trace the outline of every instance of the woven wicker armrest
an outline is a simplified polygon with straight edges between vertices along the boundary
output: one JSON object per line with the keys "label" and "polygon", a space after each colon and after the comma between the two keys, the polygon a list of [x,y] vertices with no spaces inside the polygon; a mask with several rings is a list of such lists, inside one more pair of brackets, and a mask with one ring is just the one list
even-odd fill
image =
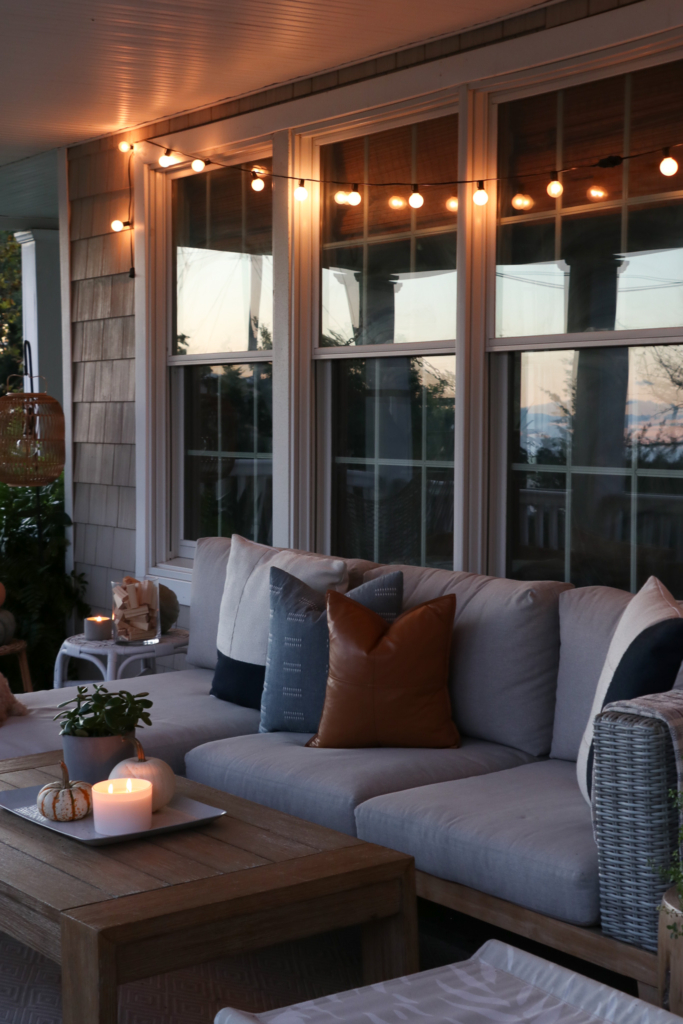
{"label": "woven wicker armrest", "polygon": [[657,951],[658,907],[664,892],[670,884],[666,871],[677,842],[678,814],[668,792],[677,786],[673,746],[668,728],[660,720],[614,711],[605,711],[596,717],[594,739],[593,818],[598,855],[602,931],[618,939],[652,951]]}

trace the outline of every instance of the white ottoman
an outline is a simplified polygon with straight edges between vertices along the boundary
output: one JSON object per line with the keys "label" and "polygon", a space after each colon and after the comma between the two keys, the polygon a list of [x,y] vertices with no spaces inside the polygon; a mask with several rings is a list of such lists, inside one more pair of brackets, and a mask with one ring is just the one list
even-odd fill
{"label": "white ottoman", "polygon": [[599,1024],[681,1024],[681,1018],[614,989],[496,940],[489,940],[469,960],[413,975],[258,1014],[224,1008],[216,1015],[214,1024],[331,1024],[338,1021],[347,1024],[427,1024],[431,1021],[453,1024]]}

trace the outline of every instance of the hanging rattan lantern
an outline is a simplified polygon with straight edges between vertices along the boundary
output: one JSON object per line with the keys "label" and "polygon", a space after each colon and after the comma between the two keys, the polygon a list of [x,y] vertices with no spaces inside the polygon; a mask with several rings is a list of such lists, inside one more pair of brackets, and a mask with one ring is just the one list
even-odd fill
{"label": "hanging rattan lantern", "polygon": [[[58,401],[44,392],[33,392],[25,393],[8,393],[0,398],[0,482],[13,486],[42,486],[57,480],[64,467],[65,457],[65,424],[63,411]],[[30,346],[26,341],[24,353],[24,367],[33,387],[33,379]]]}

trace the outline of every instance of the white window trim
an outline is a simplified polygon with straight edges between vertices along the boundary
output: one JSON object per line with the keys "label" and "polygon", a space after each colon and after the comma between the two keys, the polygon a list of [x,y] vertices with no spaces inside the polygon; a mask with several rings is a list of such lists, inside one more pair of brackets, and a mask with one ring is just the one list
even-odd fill
{"label": "white window trim", "polygon": [[[416,121],[457,97],[460,117],[460,169],[466,178],[495,176],[495,109],[499,102],[673,60],[683,56],[683,25],[671,26],[672,10],[669,0],[654,0],[591,17],[591,53],[586,53],[584,20],[544,31],[542,61],[536,35],[521,37],[358,83],[160,138],[157,142],[196,156],[233,156],[256,144],[272,143],[275,171],[304,177],[313,175],[315,140],[378,131],[402,120]],[[315,534],[314,485],[313,361],[317,359],[362,356],[363,352],[335,355],[314,349],[317,307],[310,281],[317,238],[317,197],[313,188],[309,204],[291,203],[291,183],[275,181],[274,206],[275,321],[279,336],[274,342],[274,543],[311,548]],[[488,207],[472,209],[470,186],[460,186],[456,415],[456,567],[485,572],[488,561],[488,450],[489,428],[487,352],[520,347],[575,347],[574,336],[491,340],[491,311],[485,307],[490,288],[491,256],[495,259],[495,186]],[[164,571],[184,604],[189,602],[191,569],[160,558],[155,545],[168,533],[163,508],[168,479],[166,444],[164,372],[159,374],[156,333],[159,316],[158,283],[163,267],[164,224],[159,220],[158,173],[145,165],[157,166],[158,148],[138,145],[135,159],[136,341],[136,400],[137,572]],[[625,331],[604,340],[596,331],[583,344],[625,344]],[[672,336],[658,330],[657,339]],[[144,230],[152,222],[155,232]]]}

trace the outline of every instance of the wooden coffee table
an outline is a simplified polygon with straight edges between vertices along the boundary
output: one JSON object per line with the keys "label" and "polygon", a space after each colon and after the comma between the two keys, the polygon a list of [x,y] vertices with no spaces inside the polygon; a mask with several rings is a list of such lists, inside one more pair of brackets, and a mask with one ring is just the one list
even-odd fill
{"label": "wooden coffee table", "polygon": [[[238,952],[252,950],[348,926],[361,925],[365,984],[418,971],[415,887],[412,858],[179,778],[178,792],[226,810],[227,815],[204,827],[153,838],[89,848],[0,809],[0,929],[62,965],[63,1024],[117,1024],[117,985]],[[0,789],[34,786],[57,777],[60,750],[0,762]]]}

